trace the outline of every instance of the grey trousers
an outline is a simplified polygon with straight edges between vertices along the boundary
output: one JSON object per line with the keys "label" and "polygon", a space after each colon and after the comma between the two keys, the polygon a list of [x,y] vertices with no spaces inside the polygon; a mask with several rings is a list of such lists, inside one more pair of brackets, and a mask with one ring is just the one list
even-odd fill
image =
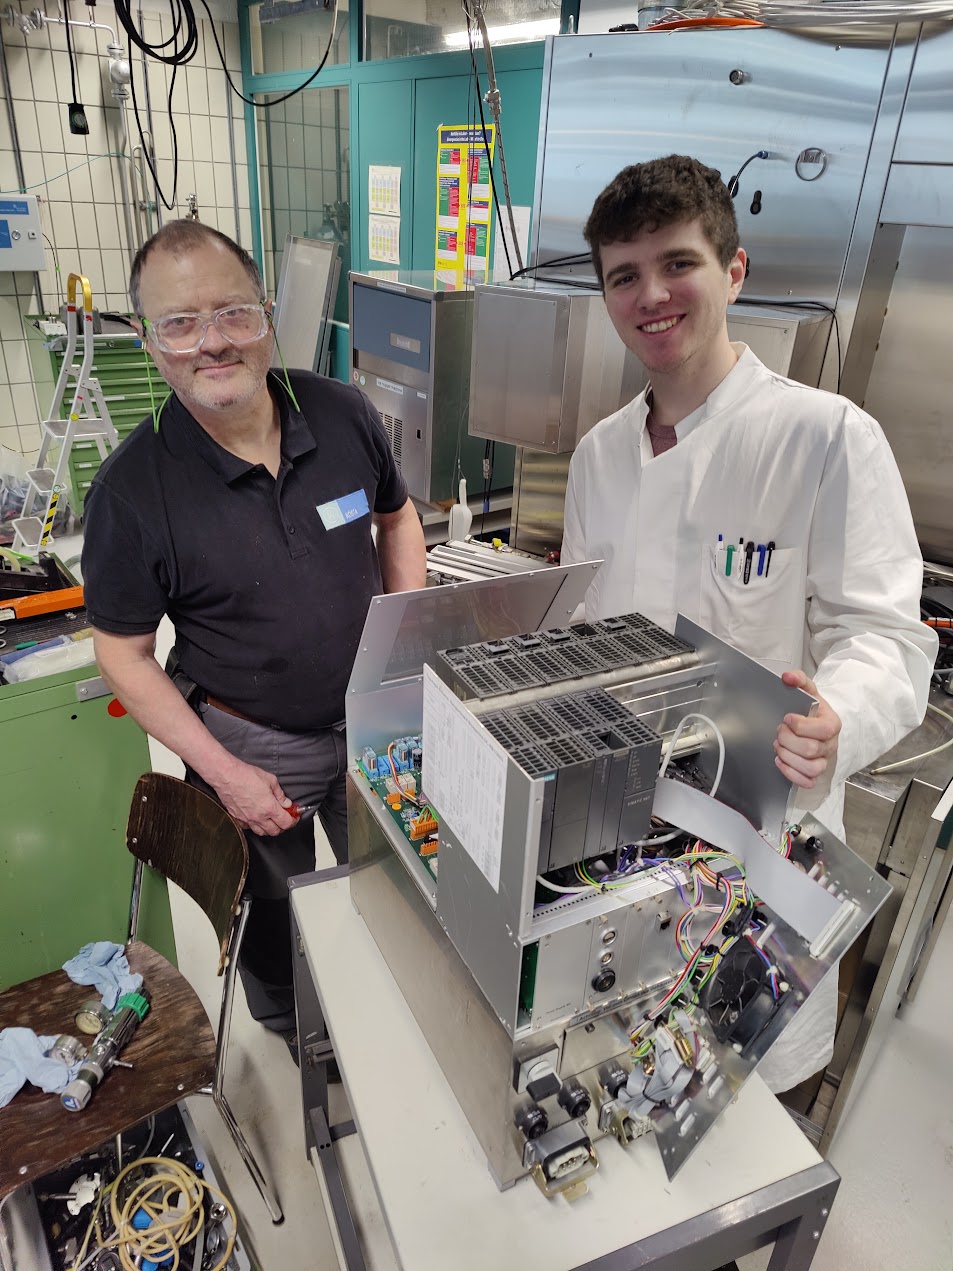
{"label": "grey trousers", "polygon": [[[254,897],[239,959],[239,969],[252,1017],[275,1031],[290,1031],[295,1025],[290,918],[287,879],[315,869],[314,828],[309,816],[280,835],[268,838],[245,830],[249,851],[249,873],[246,892]],[[271,726],[254,724],[201,702],[197,709],[204,723],[220,743],[238,759],[274,774],[286,795],[300,805],[319,805],[318,815],[338,863],[347,861],[347,824],[345,778],[347,759],[343,725],[312,733],[290,733]],[[185,773],[189,783],[215,797],[214,791],[190,768]]]}

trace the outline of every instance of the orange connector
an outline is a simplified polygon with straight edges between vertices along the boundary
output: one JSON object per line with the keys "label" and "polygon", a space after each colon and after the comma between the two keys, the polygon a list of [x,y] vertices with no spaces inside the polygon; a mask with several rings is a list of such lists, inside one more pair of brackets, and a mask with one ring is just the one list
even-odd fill
{"label": "orange connector", "polygon": [[411,822],[409,827],[411,840],[416,841],[434,832],[438,829],[438,823],[432,818],[422,820],[418,817],[416,820]]}

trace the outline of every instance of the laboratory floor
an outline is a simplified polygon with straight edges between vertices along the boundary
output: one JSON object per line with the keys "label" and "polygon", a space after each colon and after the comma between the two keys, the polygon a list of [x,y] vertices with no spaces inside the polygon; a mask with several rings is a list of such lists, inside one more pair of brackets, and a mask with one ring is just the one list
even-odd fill
{"label": "laboratory floor", "polygon": [[[812,1267],[819,1271],[953,1271],[953,1097],[953,919],[948,919],[916,1001],[892,1025],[864,1088],[838,1132],[830,1157],[843,1182]],[[190,1109],[236,1205],[260,1271],[335,1271],[338,1265],[314,1171],[305,1155],[297,1073],[283,1041],[252,1022],[239,990],[233,1016],[227,1090],[235,1112],[284,1208],[285,1222],[274,1227],[210,1100],[191,1099]],[[214,976],[216,945],[206,917],[188,898],[173,888],[172,907],[179,963],[216,1023],[221,982]],[[397,1266],[373,1199],[373,1187],[356,1142],[352,1138],[338,1148],[349,1192],[356,1197],[358,1214],[375,1214],[363,1231],[370,1271],[390,1271]],[[154,769],[180,775],[182,763],[162,747],[151,741]],[[762,1251],[740,1261],[740,1271],[764,1271],[771,1253]],[[332,1119],[346,1119],[347,1112],[341,1087],[332,1087]],[[317,865],[333,865],[331,852],[318,826]],[[160,629],[159,650],[163,658],[172,640],[167,623]]]}

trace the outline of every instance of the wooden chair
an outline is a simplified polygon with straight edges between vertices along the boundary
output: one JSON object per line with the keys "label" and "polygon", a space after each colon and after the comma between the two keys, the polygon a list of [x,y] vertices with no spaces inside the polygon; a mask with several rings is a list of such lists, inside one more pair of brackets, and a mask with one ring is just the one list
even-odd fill
{"label": "wooden chair", "polygon": [[236,1120],[224,1092],[225,1068],[237,971],[237,960],[252,901],[242,896],[248,869],[248,853],[244,835],[238,825],[216,801],[176,777],[151,772],[138,779],[127,825],[127,848],[137,858],[129,933],[135,940],[143,865],[149,866],[185,891],[207,915],[219,941],[218,975],[225,973],[212,1083],[197,1092],[211,1095],[240,1154],[275,1223],[283,1221],[283,1212]]}
{"label": "wooden chair", "polygon": [[[202,1004],[184,977],[163,957],[144,944],[131,943],[126,950],[131,969],[140,972],[151,994],[151,1009],[120,1056],[133,1068],[112,1068],[86,1108],[77,1114],[67,1111],[58,1097],[26,1087],[0,1113],[0,1204],[10,1193],[109,1141],[126,1130],[208,1086],[216,1072],[215,1038]],[[42,1035],[76,1034],[75,1015],[80,1006],[96,994],[94,989],[73,983],[63,970],[59,970],[13,986],[0,994],[0,1027],[27,1026]]]}

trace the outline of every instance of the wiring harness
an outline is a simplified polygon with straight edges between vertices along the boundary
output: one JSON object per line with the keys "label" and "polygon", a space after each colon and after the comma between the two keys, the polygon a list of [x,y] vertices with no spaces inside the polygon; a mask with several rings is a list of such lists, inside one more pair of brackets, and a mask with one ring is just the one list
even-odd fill
{"label": "wiring harness", "polygon": [[[199,1239],[206,1222],[206,1201],[210,1195],[227,1213],[230,1228],[217,1252],[217,1260],[208,1264],[208,1271],[224,1271],[234,1249],[236,1226],[235,1211],[225,1196],[183,1163],[173,1158],[155,1156],[136,1159],[120,1170],[113,1181],[102,1188],[97,1196],[86,1235],[70,1271],[85,1271],[104,1250],[114,1250],[124,1271],[136,1271],[146,1263],[162,1266],[167,1271],[176,1271],[185,1265],[181,1257],[185,1249]],[[94,1237],[95,1243],[91,1252],[87,1252]]]}

